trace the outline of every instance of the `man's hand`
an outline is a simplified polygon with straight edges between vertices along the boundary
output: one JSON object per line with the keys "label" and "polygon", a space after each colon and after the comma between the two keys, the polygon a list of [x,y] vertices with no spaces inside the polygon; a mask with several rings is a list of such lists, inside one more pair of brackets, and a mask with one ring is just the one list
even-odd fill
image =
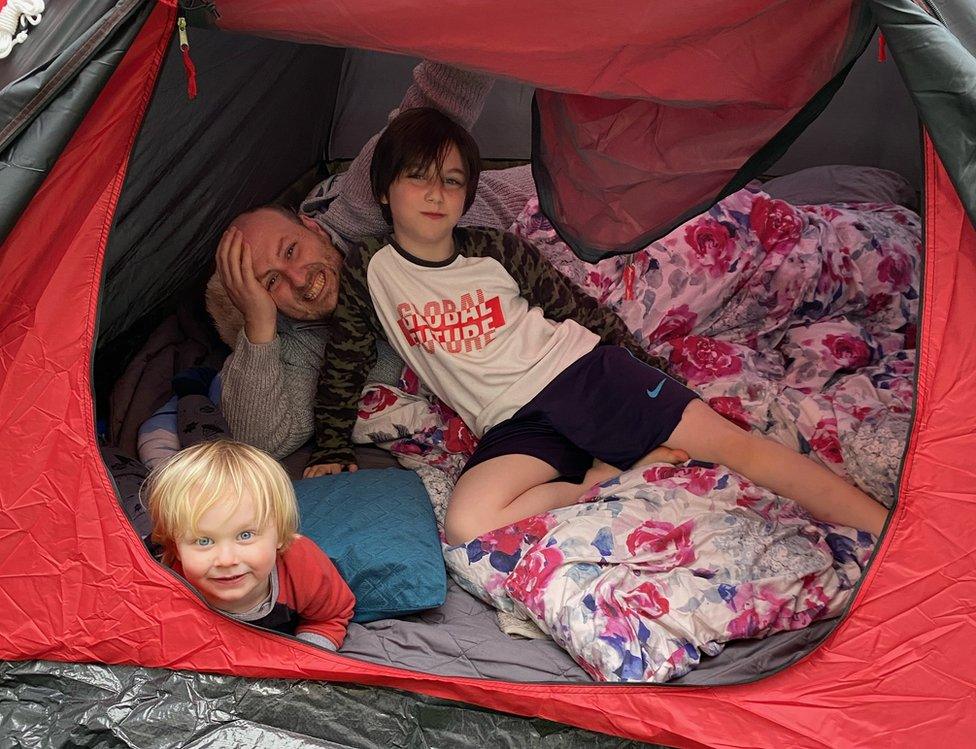
{"label": "man's hand", "polygon": [[349,464],[346,466],[340,463],[323,464],[311,465],[306,468],[303,474],[303,478],[312,478],[327,475],[331,475],[341,473],[344,467],[350,472],[354,472],[358,470],[358,464]]}
{"label": "man's hand", "polygon": [[245,332],[249,341],[256,344],[267,343],[274,339],[276,333],[277,309],[272,296],[255,277],[250,246],[244,240],[243,233],[232,225],[223,235],[217,250],[216,261],[219,277],[232,303],[241,311],[245,319]]}

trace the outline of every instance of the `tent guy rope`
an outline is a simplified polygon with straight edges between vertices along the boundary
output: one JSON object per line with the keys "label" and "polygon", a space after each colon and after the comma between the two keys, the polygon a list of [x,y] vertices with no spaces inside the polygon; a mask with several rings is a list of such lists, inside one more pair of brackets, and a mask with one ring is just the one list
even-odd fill
{"label": "tent guy rope", "polygon": [[28,35],[28,25],[35,26],[40,22],[44,6],[43,0],[7,0],[6,4],[0,10],[0,59],[7,57],[15,45],[24,42]]}

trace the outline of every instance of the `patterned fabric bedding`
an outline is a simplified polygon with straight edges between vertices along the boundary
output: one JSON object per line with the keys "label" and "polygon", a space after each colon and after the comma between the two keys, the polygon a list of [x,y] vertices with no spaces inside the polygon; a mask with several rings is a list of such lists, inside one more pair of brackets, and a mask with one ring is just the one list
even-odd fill
{"label": "patterned fabric bedding", "polygon": [[[512,230],[538,245],[554,265],[585,291],[617,311],[648,349],[661,355],[710,405],[729,419],[806,453],[890,506],[910,423],[919,278],[920,221],[910,210],[889,204],[791,206],[747,187],[641,252],[586,266],[559,240],[534,201],[525,208]],[[664,682],[693,669],[702,656],[719,653],[727,641],[798,629],[842,611],[874,546],[870,534],[813,521],[802,510],[718,465],[646,466],[590,490],[579,503],[493,531],[460,547],[444,547],[449,570],[462,587],[499,609],[529,619],[555,639],[595,680]],[[476,441],[455,413],[424,391],[408,370],[397,388],[380,386],[364,392],[354,438],[381,443],[421,475],[442,521],[454,481]]]}

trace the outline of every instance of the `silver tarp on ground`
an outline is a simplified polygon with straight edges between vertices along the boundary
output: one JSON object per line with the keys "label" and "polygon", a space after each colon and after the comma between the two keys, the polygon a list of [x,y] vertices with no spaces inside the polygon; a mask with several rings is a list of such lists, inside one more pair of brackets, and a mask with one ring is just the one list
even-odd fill
{"label": "silver tarp on ground", "polygon": [[391,690],[307,681],[260,680],[119,666],[67,664],[40,662],[0,663],[0,748],[94,747],[169,748],[296,749],[300,747],[354,747],[358,749],[409,747],[515,747],[620,749],[645,745],[572,728],[542,720],[520,718]]}

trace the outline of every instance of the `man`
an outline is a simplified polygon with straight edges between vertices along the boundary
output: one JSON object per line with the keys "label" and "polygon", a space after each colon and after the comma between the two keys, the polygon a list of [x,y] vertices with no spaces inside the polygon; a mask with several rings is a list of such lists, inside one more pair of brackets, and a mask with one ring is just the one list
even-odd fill
{"label": "man", "polygon": [[[367,143],[343,176],[318,185],[303,203],[298,217],[284,208],[265,206],[238,216],[222,238],[217,251],[217,273],[208,286],[208,306],[224,339],[233,342],[234,352],[223,366],[221,406],[234,437],[283,458],[309,440],[314,430],[313,407],[315,389],[325,350],[324,320],[335,308],[343,256],[355,241],[390,230],[370,192],[369,167],[378,134]],[[479,116],[493,81],[488,77],[428,62],[418,65],[399,109],[434,106],[469,130]],[[474,201],[461,224],[508,229],[535,190],[528,166],[483,173]],[[402,364],[388,348],[383,348],[370,380],[394,382]]]}

